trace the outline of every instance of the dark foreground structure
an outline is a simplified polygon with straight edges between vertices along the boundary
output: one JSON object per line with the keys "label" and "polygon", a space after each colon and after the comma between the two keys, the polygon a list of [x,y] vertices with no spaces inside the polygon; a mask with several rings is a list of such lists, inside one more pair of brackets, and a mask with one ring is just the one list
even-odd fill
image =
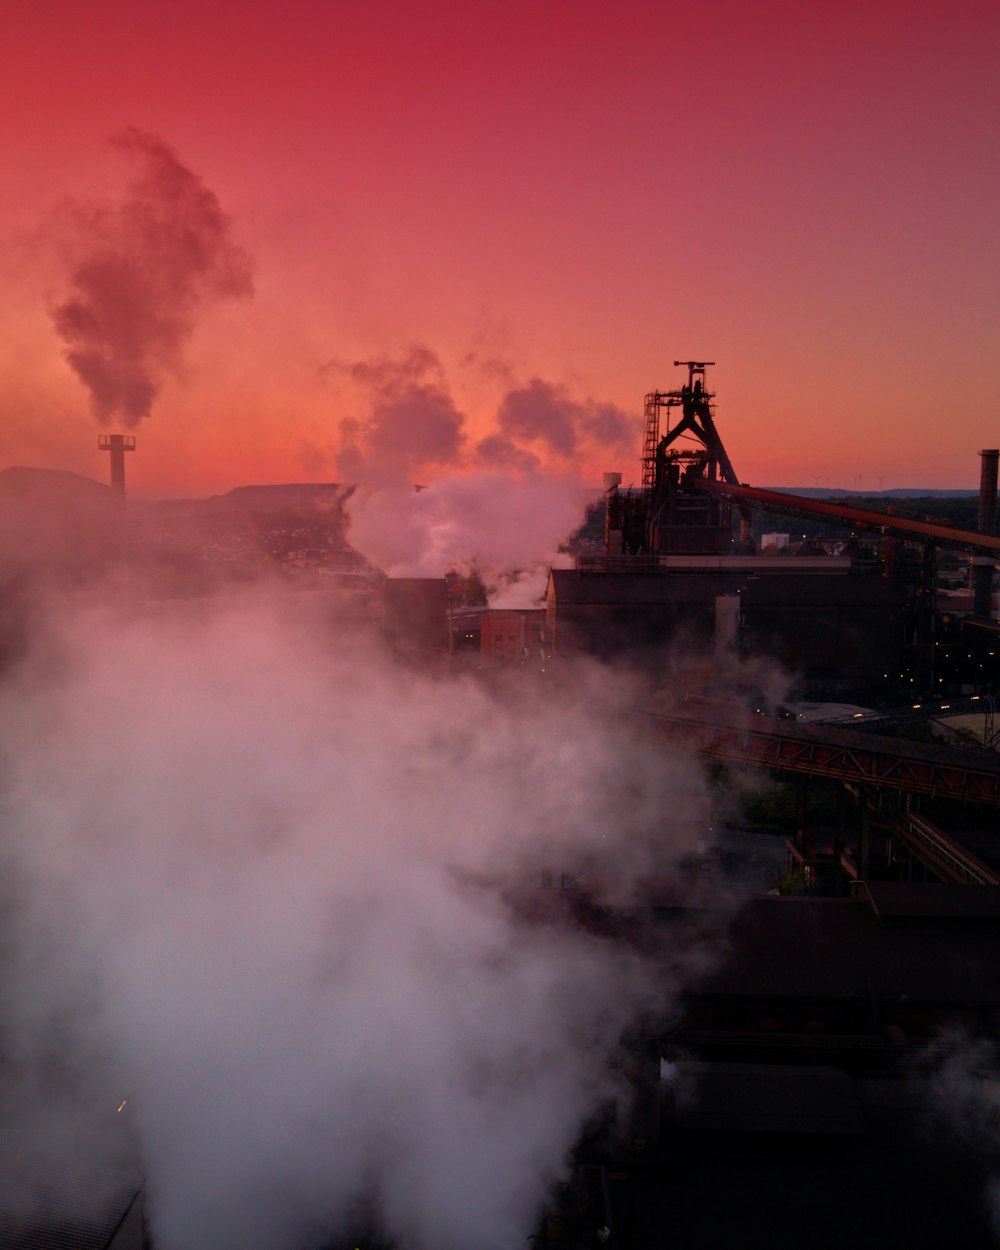
{"label": "dark foreground structure", "polygon": [[896,590],[877,573],[852,568],[850,560],[833,557],[709,558],[675,556],[653,569],[580,568],[551,571],[548,589],[548,620],[556,654],[584,653],[663,665],[667,649],[690,664],[715,663],[721,650],[748,656],[769,656],[799,677],[802,691],[871,696],[898,684],[905,605]]}
{"label": "dark foreground structure", "polygon": [[[645,1250],[662,1245],[704,1250],[725,1246],[797,1250],[803,1247],[985,1247],[991,1244],[990,1186],[1000,1171],[1000,1087],[995,1039],[1000,1007],[1000,891],[985,886],[858,884],[849,899],[794,898],[758,893],[733,907],[748,857],[740,864],[709,857],[714,868],[690,864],[687,876],[663,883],[633,908],[608,909],[568,877],[520,901],[542,923],[575,923],[664,961],[665,989],[680,951],[697,943],[703,971],[669,1019],[648,1018],[624,1042],[614,1062],[631,1087],[631,1101],[590,1124],[576,1151],[569,1182],[557,1191],[536,1231],[525,1230],[524,1250]],[[133,1178],[119,1173],[101,1210],[71,1218],[70,1203],[85,1196],[51,1169],[44,1180],[54,1192],[48,1210],[25,1225],[0,1214],[3,1250],[149,1250]],[[362,1231],[323,1250],[399,1250]]]}
{"label": "dark foreground structure", "polygon": [[[635,1039],[630,1068],[642,1073],[630,1119],[581,1145],[576,1188],[565,1192],[541,1230],[540,1243],[549,1248],[609,1244],[632,1250],[667,1245],[699,1250],[728,1246],[797,1250],[804,1246],[986,1247],[993,1243],[996,1215],[992,1186],[1000,1172],[1000,1089],[995,1042],[1000,1010],[1000,898],[994,887],[861,885],[850,899],[755,897],[736,913],[717,951],[718,964],[685,998],[681,1019],[655,1037]],[[668,902],[652,909],[665,933],[692,922],[689,912]]]}

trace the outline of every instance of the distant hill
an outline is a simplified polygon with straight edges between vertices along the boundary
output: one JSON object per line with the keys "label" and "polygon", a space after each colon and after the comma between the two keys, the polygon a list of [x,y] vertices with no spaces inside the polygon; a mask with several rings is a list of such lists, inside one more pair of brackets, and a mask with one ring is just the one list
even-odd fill
{"label": "distant hill", "polygon": [[0,502],[14,504],[44,504],[48,502],[81,503],[97,502],[107,500],[112,493],[110,486],[71,471],[15,466],[0,471]]}
{"label": "distant hill", "polygon": [[335,483],[291,483],[285,484],[240,486],[224,493],[201,498],[182,498],[147,500],[129,499],[129,507],[134,513],[152,517],[194,518],[225,515],[264,515],[297,512],[313,515],[338,513],[355,488]]}
{"label": "distant hill", "polygon": [[289,483],[268,485],[250,485],[237,487],[224,494],[211,496],[205,502],[221,508],[231,508],[250,511],[271,511],[313,503],[337,504],[353,492],[353,487],[335,483]]}
{"label": "distant hill", "polygon": [[6,588],[53,579],[65,584],[74,583],[107,566],[116,559],[122,512],[112,487],[70,471],[21,467],[0,470],[0,584]]}

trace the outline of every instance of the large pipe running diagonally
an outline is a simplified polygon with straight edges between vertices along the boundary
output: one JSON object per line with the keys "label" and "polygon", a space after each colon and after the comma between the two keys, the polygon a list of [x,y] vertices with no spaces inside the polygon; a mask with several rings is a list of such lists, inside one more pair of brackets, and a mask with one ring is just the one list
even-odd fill
{"label": "large pipe running diagonally", "polygon": [[691,488],[726,497],[768,510],[840,524],[855,529],[893,536],[903,541],[932,544],[942,548],[969,552],[990,557],[992,563],[1000,559],[1000,536],[964,530],[949,526],[910,520],[891,514],[831,503],[789,493],[717,481],[696,480],[691,483]]}

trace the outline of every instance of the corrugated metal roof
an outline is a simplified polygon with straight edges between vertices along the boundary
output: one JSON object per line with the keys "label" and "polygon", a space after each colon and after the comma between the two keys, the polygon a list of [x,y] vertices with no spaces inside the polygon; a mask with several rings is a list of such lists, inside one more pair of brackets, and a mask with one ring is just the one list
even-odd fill
{"label": "corrugated metal roof", "polygon": [[144,1250],[145,1242],[145,1225],[143,1214],[142,1194],[140,1190],[134,1198],[108,1245],[106,1250]]}
{"label": "corrugated metal roof", "polygon": [[80,1157],[79,1151],[64,1159],[47,1151],[41,1152],[9,1131],[0,1138],[0,1191],[12,1197],[0,1207],[0,1250],[112,1250],[138,1250],[142,1243],[114,1238],[129,1220],[141,1222],[141,1204],[135,1204],[142,1180],[137,1166],[124,1157],[95,1150],[93,1157]]}

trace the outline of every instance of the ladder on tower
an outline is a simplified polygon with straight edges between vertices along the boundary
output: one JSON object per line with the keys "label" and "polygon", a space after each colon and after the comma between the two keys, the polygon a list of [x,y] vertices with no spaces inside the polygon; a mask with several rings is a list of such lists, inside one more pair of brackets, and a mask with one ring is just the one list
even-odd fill
{"label": "ladder on tower", "polygon": [[659,430],[659,416],[661,404],[665,401],[666,395],[659,392],[652,392],[645,396],[645,429],[643,449],[643,475],[642,484],[644,495],[648,498],[652,493],[656,483],[656,455],[660,437]]}

